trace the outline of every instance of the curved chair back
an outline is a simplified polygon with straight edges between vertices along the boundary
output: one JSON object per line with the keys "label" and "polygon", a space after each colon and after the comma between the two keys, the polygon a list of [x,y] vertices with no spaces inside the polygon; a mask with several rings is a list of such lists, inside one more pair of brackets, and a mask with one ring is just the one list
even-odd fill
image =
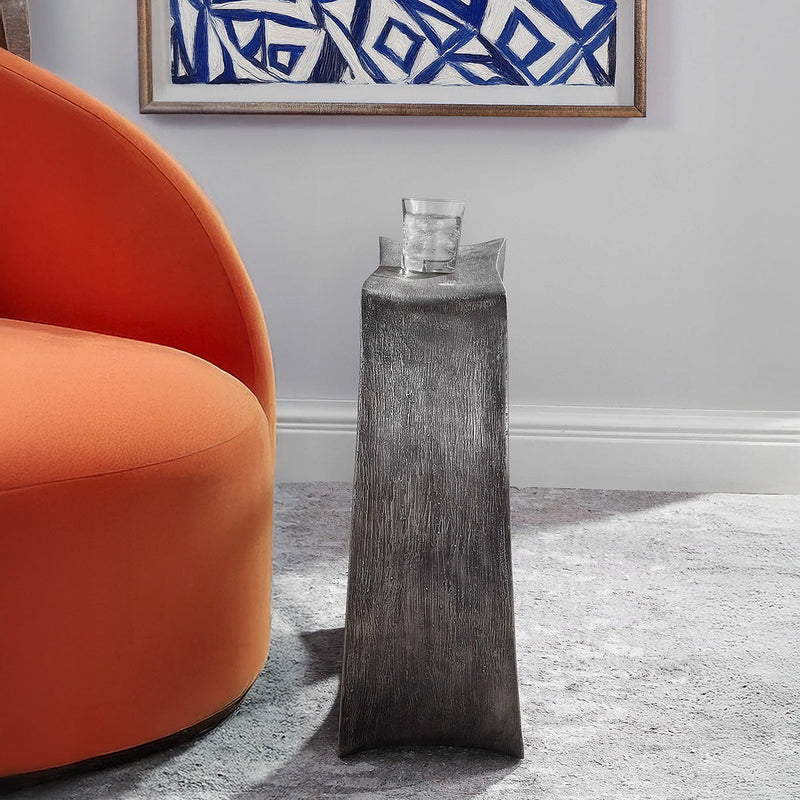
{"label": "curved chair back", "polygon": [[6,51],[0,49],[0,316],[105,333],[166,345],[200,356],[240,379],[257,395],[274,430],[274,378],[267,334],[257,297],[222,220],[198,187],[165,152],[137,128],[103,104],[46,71]]}

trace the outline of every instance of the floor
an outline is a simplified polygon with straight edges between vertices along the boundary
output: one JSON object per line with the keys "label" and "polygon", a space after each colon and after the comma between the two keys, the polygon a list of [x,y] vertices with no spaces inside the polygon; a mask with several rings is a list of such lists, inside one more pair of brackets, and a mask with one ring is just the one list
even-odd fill
{"label": "floor", "polygon": [[219,727],[193,743],[119,767],[17,792],[14,798],[104,798],[184,800],[338,798],[481,798],[569,800],[612,798],[798,800],[800,792],[800,496],[712,495],[571,490],[512,490],[513,548],[518,658],[525,758],[519,761],[479,751],[438,748],[373,750],[342,760],[336,756],[338,675],[341,658],[350,504],[349,484],[281,484],[275,498],[273,637],[268,665],[239,710]]}

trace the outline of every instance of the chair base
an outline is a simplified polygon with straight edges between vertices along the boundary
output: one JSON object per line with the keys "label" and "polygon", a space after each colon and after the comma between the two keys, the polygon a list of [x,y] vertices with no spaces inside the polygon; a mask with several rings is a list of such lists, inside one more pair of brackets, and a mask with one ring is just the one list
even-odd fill
{"label": "chair base", "polygon": [[8,776],[0,777],[0,795],[38,784],[68,777],[86,772],[100,770],[122,764],[187,742],[207,732],[217,726],[236,710],[252,687],[252,683],[243,693],[219,711],[191,726],[164,737],[123,750],[56,767]]}

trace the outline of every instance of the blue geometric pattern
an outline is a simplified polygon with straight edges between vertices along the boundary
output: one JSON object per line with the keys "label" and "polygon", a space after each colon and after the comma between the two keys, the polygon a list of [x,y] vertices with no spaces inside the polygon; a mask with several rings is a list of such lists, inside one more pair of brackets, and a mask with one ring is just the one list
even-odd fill
{"label": "blue geometric pattern", "polygon": [[305,50],[304,46],[287,44],[282,45],[273,43],[268,45],[267,51],[269,65],[284,75],[289,76],[293,70],[302,54]]}
{"label": "blue geometric pattern", "polygon": [[170,0],[173,83],[323,83],[545,86],[549,85],[614,86],[616,69],[617,0]]}
{"label": "blue geometric pattern", "polygon": [[[410,27],[394,19],[390,18],[386,23],[374,46],[375,51],[381,53],[398,66],[406,73],[410,73],[417,55],[425,39],[423,35],[415,33]],[[391,37],[394,42],[389,43]]]}
{"label": "blue geometric pattern", "polygon": [[[536,27],[531,20],[516,8],[509,17],[503,30],[496,43],[499,49],[521,68],[525,70],[541,58],[556,45],[547,39]],[[530,41],[532,46],[525,53],[526,47],[520,53],[515,49],[512,43],[524,37],[524,33],[520,38],[520,28],[524,29],[532,37]]]}

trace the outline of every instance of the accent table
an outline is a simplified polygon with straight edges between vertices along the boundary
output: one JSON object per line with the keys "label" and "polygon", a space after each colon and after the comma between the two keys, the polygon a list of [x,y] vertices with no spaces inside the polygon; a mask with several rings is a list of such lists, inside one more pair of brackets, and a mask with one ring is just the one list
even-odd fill
{"label": "accent table", "polygon": [[399,271],[400,245],[381,238],[381,266],[365,281],[362,292],[361,370],[339,737],[340,756],[376,746],[403,744],[452,745],[492,749],[521,759],[523,754],[516,666],[511,564],[508,459],[506,292],[501,279],[505,248],[504,239],[461,248],[455,273],[408,275]]}

